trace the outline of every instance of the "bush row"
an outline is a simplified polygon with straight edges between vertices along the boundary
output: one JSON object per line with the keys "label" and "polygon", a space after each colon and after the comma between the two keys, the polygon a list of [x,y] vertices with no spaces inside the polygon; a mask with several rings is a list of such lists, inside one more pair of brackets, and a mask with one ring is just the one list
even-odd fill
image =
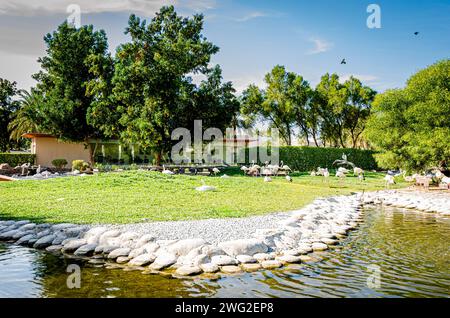
{"label": "bush row", "polygon": [[34,164],[35,160],[35,156],[34,154],[14,153],[0,153],[0,164],[5,163],[9,164],[13,168],[17,166],[21,165],[25,163],[29,163]]}
{"label": "bush row", "polygon": [[[279,160],[285,164],[290,166],[291,169],[301,171],[311,171],[317,169],[317,167],[328,168],[336,168],[332,163],[337,159],[341,159],[343,154],[347,154],[347,160],[353,163],[357,166],[365,170],[373,170],[378,168],[374,157],[375,151],[349,148],[328,148],[318,147],[296,146],[281,146],[279,149]],[[246,163],[249,164],[251,163],[248,155],[249,151],[247,148],[246,159]],[[264,161],[261,156],[258,156],[258,161],[261,165]],[[263,151],[266,149],[259,149],[259,151]]]}

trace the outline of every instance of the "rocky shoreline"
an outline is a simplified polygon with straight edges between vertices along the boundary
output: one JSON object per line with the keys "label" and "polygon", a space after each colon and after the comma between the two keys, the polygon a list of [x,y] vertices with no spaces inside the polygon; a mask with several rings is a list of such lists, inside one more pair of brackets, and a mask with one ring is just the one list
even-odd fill
{"label": "rocky shoreline", "polygon": [[[68,257],[86,259],[89,263],[110,268],[119,266],[129,270],[140,270],[144,273],[168,273],[176,277],[181,277],[220,272],[228,274],[265,269],[279,268],[290,263],[298,263],[311,259],[307,254],[316,251],[323,251],[336,244],[361,222],[364,204],[382,204],[416,209],[450,216],[450,197],[446,194],[411,193],[396,191],[381,191],[377,192],[316,199],[313,203],[299,210],[285,213],[283,218],[278,213],[273,228],[257,229],[246,237],[229,240],[220,240],[211,244],[208,235],[195,238],[169,239],[156,235],[150,228],[146,230],[145,223],[139,224],[140,230],[134,231],[136,225],[117,226],[113,225],[95,226],[68,224],[35,224],[28,221],[0,221],[0,240],[32,247]],[[214,233],[215,228],[208,228],[209,233]],[[223,222],[233,222],[228,219]]]}

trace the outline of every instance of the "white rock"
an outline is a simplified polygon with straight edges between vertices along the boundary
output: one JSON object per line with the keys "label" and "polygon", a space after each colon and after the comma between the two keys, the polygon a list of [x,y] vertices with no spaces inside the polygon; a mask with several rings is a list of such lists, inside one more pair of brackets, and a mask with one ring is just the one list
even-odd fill
{"label": "white rock", "polygon": [[266,260],[261,263],[261,266],[266,269],[273,269],[277,268],[282,267],[282,263],[280,261],[274,260]]}
{"label": "white rock", "polygon": [[249,255],[237,255],[236,258],[240,263],[255,263],[258,261],[255,258]]}
{"label": "white rock", "polygon": [[161,253],[150,266],[150,268],[157,270],[159,270],[170,266],[176,263],[177,261],[177,257],[175,254],[169,253]]}
{"label": "white rock", "polygon": [[239,262],[235,259],[227,255],[216,255],[211,258],[211,263],[215,264],[219,266],[233,265],[237,265],[238,263]]}
{"label": "white rock", "polygon": [[202,239],[184,239],[186,240],[181,240],[174,243],[166,247],[167,251],[176,255],[179,256],[187,255],[193,249],[206,244],[206,241]]}
{"label": "white rock", "polygon": [[254,255],[254,254],[267,252],[268,248],[262,241],[255,239],[242,239],[238,240],[235,240],[223,242],[218,244],[219,247],[226,252],[229,256],[244,255]]}
{"label": "white rock", "polygon": [[134,266],[144,266],[151,263],[155,261],[156,257],[154,254],[150,254],[146,253],[148,254],[143,254],[136,257],[131,260],[128,264]]}
{"label": "white rock", "polygon": [[71,239],[66,241],[63,245],[63,251],[66,252],[71,252],[76,250],[80,247],[88,243],[86,241],[85,239]]}
{"label": "white rock", "polygon": [[327,245],[323,243],[316,242],[312,244],[312,249],[315,251],[322,251],[328,249],[328,246]]}
{"label": "white rock", "polygon": [[176,272],[178,275],[187,276],[196,275],[201,273],[202,271],[202,269],[201,268],[197,266],[183,265],[176,270]]}
{"label": "white rock", "polygon": [[54,240],[55,236],[56,235],[51,234],[40,238],[34,243],[33,247],[36,248],[45,248],[51,245],[53,240]]}
{"label": "white rock", "polygon": [[97,244],[93,243],[89,244],[87,244],[82,246],[75,251],[73,255],[82,256],[94,253],[95,249],[97,246]]}
{"label": "white rock", "polygon": [[129,248],[119,248],[114,250],[108,254],[108,259],[115,259],[122,256],[123,257],[128,257],[128,256],[131,251],[131,249]]}
{"label": "white rock", "polygon": [[261,262],[267,260],[273,260],[275,257],[272,255],[265,253],[259,253],[254,255],[253,254],[253,259],[254,257],[257,261]]}
{"label": "white rock", "polygon": [[211,263],[204,263],[206,264],[201,264],[200,267],[203,271],[203,272],[208,273],[214,273],[219,271],[219,269],[218,265]]}

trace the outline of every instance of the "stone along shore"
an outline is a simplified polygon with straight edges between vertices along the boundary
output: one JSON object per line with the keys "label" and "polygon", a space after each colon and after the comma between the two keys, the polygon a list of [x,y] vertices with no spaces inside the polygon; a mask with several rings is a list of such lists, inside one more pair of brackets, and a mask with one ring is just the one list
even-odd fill
{"label": "stone along shore", "polygon": [[[18,244],[46,250],[52,253],[61,253],[69,257],[88,258],[91,264],[121,264],[126,267],[147,272],[158,272],[162,270],[175,271],[175,276],[187,276],[220,271],[224,273],[237,273],[243,271],[278,268],[288,263],[298,263],[309,258],[306,254],[315,251],[322,251],[335,244],[351,230],[356,228],[362,218],[361,195],[353,195],[319,199],[300,210],[286,213],[284,218],[278,220],[273,228],[257,230],[248,237],[210,244],[202,237],[177,240],[160,239],[150,232],[126,230],[126,227],[108,226],[91,226],[68,224],[35,224],[28,221],[0,221],[0,240],[11,241]],[[207,230],[214,233],[214,227]],[[234,222],[230,218],[227,222]]]}
{"label": "stone along shore", "polygon": [[[87,259],[91,264],[104,264],[108,267],[121,267],[132,270],[140,270],[146,273],[169,273],[176,277],[190,276],[205,273],[223,272],[228,274],[265,269],[279,268],[288,263],[298,263],[311,259],[306,254],[316,251],[323,251],[336,244],[361,222],[364,204],[381,204],[408,208],[450,216],[450,194],[397,191],[380,191],[370,193],[317,199],[312,203],[300,210],[287,213],[282,217],[278,213],[275,222],[271,219],[272,228],[256,230],[245,235],[238,231],[240,238],[229,240],[216,240],[211,238],[220,230],[213,226],[197,232],[206,234],[197,238],[168,239],[166,234],[163,240],[152,232],[155,228],[151,223],[132,224],[123,226],[111,225],[101,226],[65,224],[35,224],[28,221],[0,221],[0,240],[7,241],[40,249],[45,249],[49,252],[77,258]],[[234,219],[225,219],[213,224],[220,226],[221,222],[233,223]],[[175,232],[180,223],[175,222],[168,222]],[[203,228],[205,223],[198,221],[198,225]]]}
{"label": "stone along shore", "polygon": [[379,204],[401,208],[412,209],[428,213],[433,213],[445,216],[450,216],[450,192],[426,192],[402,190],[398,191],[392,190],[390,191],[384,191],[372,192],[365,194],[363,200],[364,204]]}

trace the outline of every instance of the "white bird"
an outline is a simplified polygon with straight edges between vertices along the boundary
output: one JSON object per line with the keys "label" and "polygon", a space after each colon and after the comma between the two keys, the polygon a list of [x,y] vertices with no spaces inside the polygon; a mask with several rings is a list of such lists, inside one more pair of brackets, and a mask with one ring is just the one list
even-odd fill
{"label": "white bird", "polygon": [[313,170],[310,174],[310,176],[316,176],[316,172],[314,171]]}
{"label": "white bird", "polygon": [[406,182],[414,182],[415,180],[416,174],[412,175],[413,176],[408,176],[406,175],[406,171],[403,172],[403,177]]}
{"label": "white bird", "polygon": [[346,174],[342,171],[338,170],[336,173],[336,177],[340,178],[342,179],[346,177]]}
{"label": "white bird", "polygon": [[272,180],[269,176],[265,176],[264,178],[264,182],[271,182]]}
{"label": "white bird", "polygon": [[355,175],[359,175],[358,176],[364,173],[363,169],[359,168],[360,167],[355,167],[353,170],[353,174]]}
{"label": "white bird", "polygon": [[38,165],[38,168],[36,170],[36,174],[40,174],[42,169],[41,170],[41,165]]}
{"label": "white bird", "polygon": [[349,170],[345,168],[341,167],[339,167],[338,170],[338,172],[341,172],[345,174],[349,172]]}
{"label": "white bird", "polygon": [[201,181],[203,185],[199,187],[196,187],[195,190],[203,192],[208,191],[215,191],[216,189],[215,187],[206,185],[207,184],[203,181],[205,180],[201,180]]}
{"label": "white bird", "polygon": [[172,175],[175,173],[170,170],[166,170],[165,168],[165,165],[163,165],[163,168],[162,173],[168,175]]}
{"label": "white bird", "polygon": [[446,184],[450,184],[450,177],[444,176],[441,181],[441,182]]}
{"label": "white bird", "polygon": [[317,175],[323,176],[325,171],[325,169],[320,167],[318,167],[317,170]]}
{"label": "white bird", "polygon": [[291,171],[291,168],[287,165],[283,165],[282,164],[281,169],[287,171]]}
{"label": "white bird", "polygon": [[358,175],[358,180],[361,182],[363,182],[365,179],[364,173],[362,173]]}
{"label": "white bird", "polygon": [[395,180],[393,176],[388,174],[384,177],[386,189],[387,187],[388,189],[391,184],[395,184]]}
{"label": "white bird", "polygon": [[330,174],[329,173],[328,168],[325,168],[323,172],[323,174],[324,180],[328,180]]}
{"label": "white bird", "polygon": [[221,172],[220,171],[217,167],[216,168],[215,166],[212,170],[215,175],[216,175]]}
{"label": "white bird", "polygon": [[286,177],[286,179],[288,182],[292,182],[293,181],[292,178],[292,176],[291,178],[288,174]]}
{"label": "white bird", "polygon": [[52,175],[52,173],[48,171],[44,171],[40,174],[43,176],[46,178],[47,178]]}

